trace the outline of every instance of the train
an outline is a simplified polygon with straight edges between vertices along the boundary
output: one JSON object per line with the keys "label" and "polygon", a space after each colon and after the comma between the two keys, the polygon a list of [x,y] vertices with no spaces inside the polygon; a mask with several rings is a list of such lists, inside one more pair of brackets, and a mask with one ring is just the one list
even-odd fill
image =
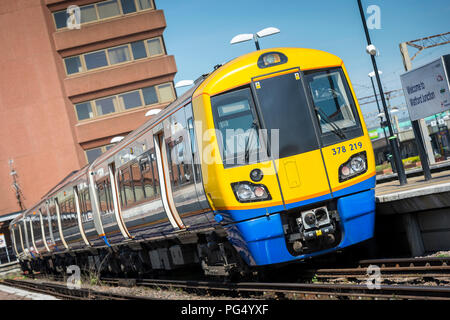
{"label": "train", "polygon": [[344,63],[340,58],[328,52],[313,49],[284,47],[253,51],[216,67],[210,73],[201,75],[184,94],[85,167],[70,174],[43,196],[40,201],[16,217],[9,225],[13,246],[23,270],[29,272],[62,273],[71,265],[106,274],[159,274],[195,267],[206,276],[226,277],[253,274],[264,267],[290,264],[342,250],[370,239],[374,236],[375,208],[375,162],[371,141]]}

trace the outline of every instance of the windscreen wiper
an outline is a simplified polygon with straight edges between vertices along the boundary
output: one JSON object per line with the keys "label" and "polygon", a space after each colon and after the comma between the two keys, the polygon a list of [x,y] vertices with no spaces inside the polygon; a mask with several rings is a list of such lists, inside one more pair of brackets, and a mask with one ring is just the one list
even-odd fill
{"label": "windscreen wiper", "polygon": [[253,135],[253,131],[257,129],[257,124],[256,120],[254,120],[249,130],[250,130],[249,134],[246,141],[245,148],[245,162],[248,163],[249,161],[249,155],[250,143],[250,139]]}
{"label": "windscreen wiper", "polygon": [[322,119],[332,127],[331,131],[342,139],[345,139],[346,137],[343,131],[335,123],[331,121],[325,113],[320,109],[316,107],[315,106],[315,110],[324,118],[320,118]]}

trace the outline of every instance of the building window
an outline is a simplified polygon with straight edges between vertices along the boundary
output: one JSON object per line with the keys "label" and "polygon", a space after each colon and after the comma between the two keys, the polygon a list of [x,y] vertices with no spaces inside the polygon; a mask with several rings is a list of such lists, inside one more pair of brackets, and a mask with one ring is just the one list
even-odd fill
{"label": "building window", "polygon": [[[81,24],[112,18],[133,13],[139,11],[155,9],[151,0],[107,0],[105,1],[101,1],[93,4],[81,6],[80,7]],[[62,29],[67,27],[67,20],[69,16],[65,10],[64,10],[53,13],[56,29]]]}
{"label": "building window", "polygon": [[143,41],[139,41],[131,43],[131,47],[133,54],[133,58],[136,60],[144,58],[148,57],[147,56],[147,54],[146,47]]}
{"label": "building window", "polygon": [[92,109],[90,103],[79,103],[81,104],[76,104],[75,106],[79,121],[80,120],[89,119],[93,117],[93,114]]}
{"label": "building window", "polygon": [[127,62],[144,58],[157,56],[165,54],[161,36],[151,39],[139,41],[118,46],[104,49],[66,58],[64,60],[67,75],[90,71],[90,70]]}
{"label": "building window", "polygon": [[136,1],[140,4],[139,5],[140,10],[150,9],[153,8],[151,0],[138,0]]}
{"label": "building window", "polygon": [[131,60],[130,55],[130,51],[128,45],[124,45],[124,46],[114,48],[106,50],[108,51],[109,60],[111,65],[124,62]]}
{"label": "building window", "polygon": [[99,116],[104,115],[111,113],[113,113],[116,111],[115,108],[114,104],[115,100],[115,97],[110,97],[106,98],[95,100],[96,109],[97,113]]}
{"label": "building window", "polygon": [[137,11],[136,4],[134,0],[121,0],[121,3],[123,14],[127,14],[132,13]]}
{"label": "building window", "polygon": [[75,105],[75,110],[79,121],[95,118],[114,113],[118,113],[126,111],[130,109],[175,101],[175,92],[172,83],[165,83],[159,85],[147,87],[132,91],[121,93],[113,96],[101,98],[76,104]]}
{"label": "building window", "polygon": [[85,151],[86,157],[89,164],[93,163],[98,157],[108,150],[114,146],[112,143],[111,145],[107,145],[99,147],[86,150]]}
{"label": "building window", "polygon": [[142,100],[139,91],[133,91],[135,92],[131,92],[119,95],[119,102],[120,100],[125,109],[129,109],[137,107],[142,106]]}
{"label": "building window", "polygon": [[142,90],[145,104],[148,105],[154,104],[158,102],[158,97],[156,92],[156,88],[154,86],[150,86],[150,87],[143,88]]}
{"label": "building window", "polygon": [[106,57],[105,51],[96,51],[98,52],[89,53],[84,55],[83,57],[85,61],[86,69],[89,70],[102,67],[109,65],[108,64]]}
{"label": "building window", "polygon": [[97,14],[96,10],[95,5],[88,5],[86,6],[80,7],[80,17],[81,23],[86,23],[98,20]]}
{"label": "building window", "polygon": [[120,15],[121,13],[119,7],[118,1],[116,0],[109,0],[111,1],[106,1],[98,3],[97,6],[98,11],[99,15],[99,19],[104,19]]}
{"label": "building window", "polygon": [[74,57],[72,57],[65,59],[65,63],[67,72],[67,74],[71,75],[69,74],[77,73],[82,71],[82,67],[80,59],[80,57],[76,56]]}
{"label": "building window", "polygon": [[147,40],[148,47],[150,55],[151,56],[161,55],[163,52],[161,43],[160,39],[156,38],[154,39]]}

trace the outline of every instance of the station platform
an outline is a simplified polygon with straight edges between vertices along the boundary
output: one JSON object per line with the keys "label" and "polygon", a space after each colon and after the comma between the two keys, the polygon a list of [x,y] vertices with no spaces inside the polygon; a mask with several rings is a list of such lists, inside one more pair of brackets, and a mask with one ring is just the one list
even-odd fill
{"label": "station platform", "polygon": [[398,180],[384,179],[377,179],[376,192],[376,239],[387,253],[391,247],[404,248],[413,256],[421,256],[427,253],[450,250],[450,168],[446,163],[438,165],[440,170],[432,172],[432,180],[425,181],[423,175],[409,175],[407,185],[400,186]]}
{"label": "station platform", "polygon": [[4,285],[0,283],[0,300],[60,300],[50,295],[49,295],[38,293],[33,292],[8,286]]}

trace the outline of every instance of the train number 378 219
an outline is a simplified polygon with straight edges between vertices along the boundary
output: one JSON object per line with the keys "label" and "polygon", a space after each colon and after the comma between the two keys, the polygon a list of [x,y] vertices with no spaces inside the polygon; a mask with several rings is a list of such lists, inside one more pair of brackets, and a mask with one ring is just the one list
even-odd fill
{"label": "train number 378 219", "polygon": [[333,155],[336,155],[341,153],[345,153],[347,150],[351,151],[359,149],[361,149],[363,146],[362,142],[357,142],[359,143],[353,143],[348,145],[348,147],[344,146],[339,146],[335,148],[333,148],[332,147]]}

